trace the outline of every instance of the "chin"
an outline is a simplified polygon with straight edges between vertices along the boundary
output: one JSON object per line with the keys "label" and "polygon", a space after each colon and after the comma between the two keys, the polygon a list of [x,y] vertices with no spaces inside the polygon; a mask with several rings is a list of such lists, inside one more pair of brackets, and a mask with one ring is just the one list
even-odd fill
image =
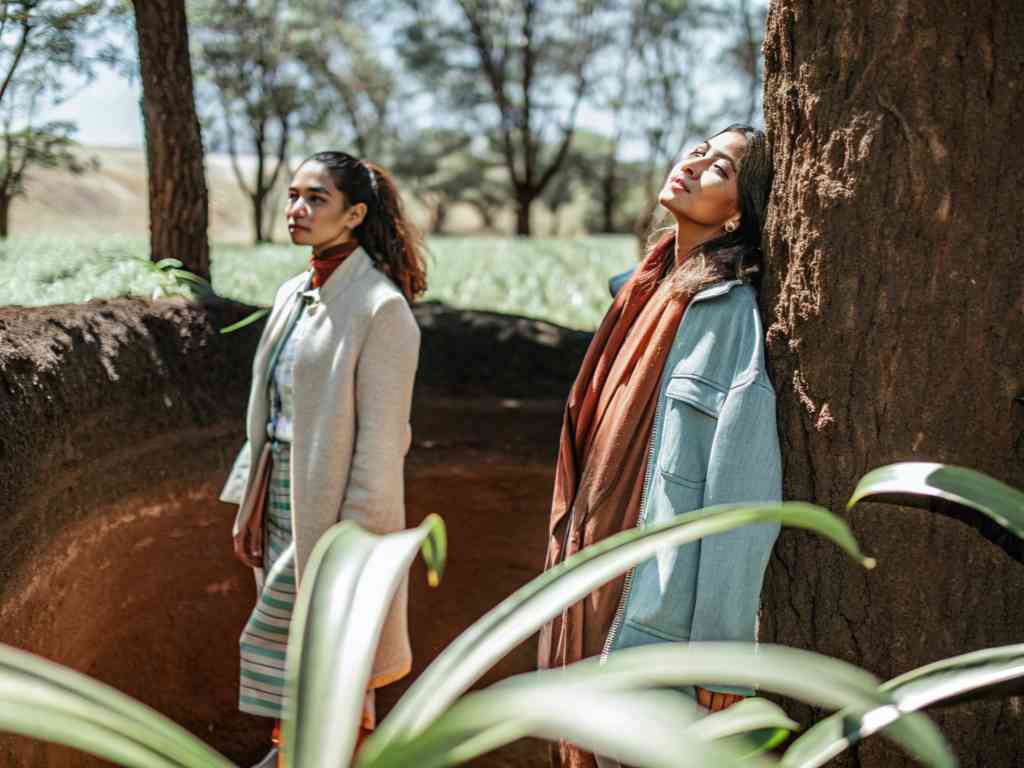
{"label": "chin", "polygon": [[659,205],[675,215],[684,215],[687,207],[684,200],[681,195],[675,194],[668,190],[664,190],[659,197]]}

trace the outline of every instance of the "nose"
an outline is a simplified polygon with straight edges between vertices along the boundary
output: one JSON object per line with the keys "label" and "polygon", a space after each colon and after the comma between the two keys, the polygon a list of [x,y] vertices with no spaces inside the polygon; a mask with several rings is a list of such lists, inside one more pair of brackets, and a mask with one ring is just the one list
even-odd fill
{"label": "nose", "polygon": [[305,217],[307,213],[307,208],[304,202],[303,198],[299,197],[294,200],[290,201],[287,210],[287,215],[291,218],[296,219],[300,219]]}

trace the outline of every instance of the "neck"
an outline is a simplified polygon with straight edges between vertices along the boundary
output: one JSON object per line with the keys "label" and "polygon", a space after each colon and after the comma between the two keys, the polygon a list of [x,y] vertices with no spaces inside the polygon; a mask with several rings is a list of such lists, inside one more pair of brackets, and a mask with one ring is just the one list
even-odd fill
{"label": "neck", "polygon": [[685,217],[677,216],[675,232],[675,261],[677,265],[681,264],[694,249],[714,237],[721,228],[717,225],[705,225],[697,223]]}
{"label": "neck", "polygon": [[353,238],[350,231],[345,231],[337,237],[327,242],[312,246],[312,257],[317,258],[325,251],[329,248],[351,242]]}

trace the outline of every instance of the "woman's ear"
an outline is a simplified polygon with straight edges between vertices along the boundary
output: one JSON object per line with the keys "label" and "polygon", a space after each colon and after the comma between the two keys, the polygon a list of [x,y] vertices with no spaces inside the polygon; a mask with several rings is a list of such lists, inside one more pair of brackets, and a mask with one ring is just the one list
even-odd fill
{"label": "woman's ear", "polygon": [[362,224],[366,216],[368,209],[365,203],[356,203],[348,208],[344,216],[344,223],[346,227],[353,230]]}

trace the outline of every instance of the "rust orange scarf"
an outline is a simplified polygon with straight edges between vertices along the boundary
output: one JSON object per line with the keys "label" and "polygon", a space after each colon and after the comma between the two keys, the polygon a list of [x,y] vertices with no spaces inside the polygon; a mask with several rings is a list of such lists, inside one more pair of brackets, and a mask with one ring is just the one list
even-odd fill
{"label": "rust orange scarf", "polygon": [[[549,528],[546,570],[589,545],[637,524],[650,436],[655,414],[659,380],[689,298],[673,294],[663,275],[674,258],[674,237],[668,235],[654,247],[616,297],[590,345],[570,393],[563,420]],[[620,599],[624,576],[593,592],[541,629],[538,661],[540,668],[559,667],[600,653]],[[562,766],[595,766],[591,755],[562,744]]]}
{"label": "rust orange scarf", "polygon": [[322,286],[347,257],[351,255],[359,246],[359,241],[354,238],[350,240],[327,248],[319,254],[315,254],[311,259],[311,265],[313,272],[311,287],[316,288]]}

